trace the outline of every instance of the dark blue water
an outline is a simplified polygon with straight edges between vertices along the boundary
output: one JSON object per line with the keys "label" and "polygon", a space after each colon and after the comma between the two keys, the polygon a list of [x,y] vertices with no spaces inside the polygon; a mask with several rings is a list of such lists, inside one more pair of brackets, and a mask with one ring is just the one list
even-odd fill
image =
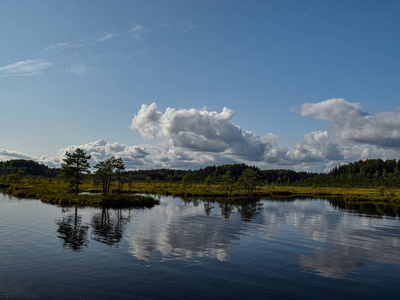
{"label": "dark blue water", "polygon": [[346,209],[338,202],[323,200],[308,200],[243,202],[234,204],[208,201],[185,201],[168,197],[161,198],[161,205],[150,209],[61,208],[34,200],[17,199],[0,193],[0,299],[140,299],[144,298],[175,299],[355,299],[400,299],[400,222],[395,209],[379,209],[368,207]]}

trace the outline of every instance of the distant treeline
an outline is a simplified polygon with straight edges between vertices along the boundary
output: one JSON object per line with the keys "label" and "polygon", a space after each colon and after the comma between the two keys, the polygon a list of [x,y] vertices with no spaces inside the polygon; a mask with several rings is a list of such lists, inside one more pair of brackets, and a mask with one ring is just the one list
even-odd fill
{"label": "distant treeline", "polygon": [[333,168],[328,174],[321,174],[312,178],[296,182],[296,185],[301,186],[337,187],[348,187],[369,188],[384,187],[395,188],[400,187],[400,160],[392,159],[393,160],[372,159],[368,159],[366,160],[362,160]]}
{"label": "distant treeline", "polygon": [[192,171],[168,169],[142,170],[128,171],[125,173],[128,178],[133,181],[146,181],[173,182],[181,182],[185,175],[191,183],[200,183],[205,182],[206,178],[209,177],[212,183],[218,183],[222,181],[222,177],[228,172],[234,181],[237,181],[240,176],[242,175],[243,171],[250,168],[257,173],[260,184],[275,183],[290,184],[300,180],[310,178],[319,174],[314,173],[298,172],[291,170],[261,170],[257,167],[244,164],[225,164],[227,165],[215,166],[207,166],[207,167]]}
{"label": "distant treeline", "polygon": [[19,170],[23,172],[28,175],[46,177],[56,177],[59,173],[61,169],[54,168],[50,168],[44,164],[40,164],[32,160],[16,159],[18,160],[0,161],[0,175],[7,175],[16,174]]}
{"label": "distant treeline", "polygon": [[[260,185],[271,183],[282,184],[290,184],[316,176],[316,173],[298,172],[291,170],[261,170],[257,167],[244,164],[228,164],[219,166],[208,166],[195,171],[185,170],[167,169],[141,170],[132,170],[123,172],[127,181],[139,181],[174,182],[172,183],[182,182],[185,175],[190,183],[203,183],[208,176],[211,183],[218,183],[222,181],[222,178],[228,171],[235,182],[242,174],[245,169],[253,169],[257,174]],[[23,176],[55,177],[60,173],[60,169],[56,168],[50,168],[44,164],[40,164],[34,161],[20,159],[0,162],[0,176],[12,175],[17,173],[23,171]]]}
{"label": "distant treeline", "polygon": [[[167,182],[176,183],[184,181],[195,184],[207,182],[213,184],[217,184],[223,181],[223,177],[228,171],[233,181],[237,181],[246,169],[252,169],[257,175],[258,185],[264,185],[271,184],[305,186],[328,187],[350,187],[373,188],[384,186],[385,187],[400,187],[400,160],[366,159],[333,168],[328,174],[321,174],[278,169],[270,170],[261,170],[255,166],[249,166],[245,164],[229,164],[218,166],[213,165],[193,171],[187,170],[163,169],[125,171],[124,176],[127,182],[132,181]],[[5,181],[7,176],[15,174],[19,171],[19,176],[33,176],[53,178],[60,174],[60,169],[49,167],[31,160],[18,159],[0,162],[0,175],[3,182]]]}

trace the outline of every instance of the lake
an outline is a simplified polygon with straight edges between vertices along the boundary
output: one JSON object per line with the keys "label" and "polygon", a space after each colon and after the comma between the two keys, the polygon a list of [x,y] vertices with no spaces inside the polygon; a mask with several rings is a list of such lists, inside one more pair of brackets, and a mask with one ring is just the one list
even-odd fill
{"label": "lake", "polygon": [[355,299],[400,299],[400,221],[397,208],[365,206],[348,207],[339,200],[305,199],[245,201],[232,203],[224,201],[185,200],[169,197],[160,197],[161,204],[150,209],[111,209],[70,207],[66,208],[45,204],[37,200],[18,199],[6,194],[0,194],[0,299],[204,299]]}

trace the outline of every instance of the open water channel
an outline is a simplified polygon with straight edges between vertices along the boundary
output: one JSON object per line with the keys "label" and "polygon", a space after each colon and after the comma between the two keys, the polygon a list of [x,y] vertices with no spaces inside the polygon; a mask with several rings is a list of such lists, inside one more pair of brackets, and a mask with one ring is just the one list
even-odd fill
{"label": "open water channel", "polygon": [[223,201],[184,200],[170,197],[161,197],[161,204],[150,209],[114,209],[62,207],[42,203],[38,200],[18,199],[6,194],[0,194],[0,299],[233,299],[372,299],[400,299],[400,221],[396,208],[365,206],[348,209],[338,200],[308,199],[244,201],[233,204]]}

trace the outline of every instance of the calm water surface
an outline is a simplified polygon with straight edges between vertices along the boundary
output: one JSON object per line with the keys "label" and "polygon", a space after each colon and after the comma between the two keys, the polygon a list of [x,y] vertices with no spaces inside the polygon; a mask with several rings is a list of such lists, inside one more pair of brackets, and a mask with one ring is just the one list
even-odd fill
{"label": "calm water surface", "polygon": [[162,196],[160,205],[150,209],[63,208],[33,200],[17,199],[5,194],[0,194],[0,299],[140,299],[144,298],[215,299],[355,299],[400,299],[400,222],[396,208],[362,207],[347,209],[338,201],[299,199],[283,201],[266,200],[231,204],[224,202],[176,199]]}

